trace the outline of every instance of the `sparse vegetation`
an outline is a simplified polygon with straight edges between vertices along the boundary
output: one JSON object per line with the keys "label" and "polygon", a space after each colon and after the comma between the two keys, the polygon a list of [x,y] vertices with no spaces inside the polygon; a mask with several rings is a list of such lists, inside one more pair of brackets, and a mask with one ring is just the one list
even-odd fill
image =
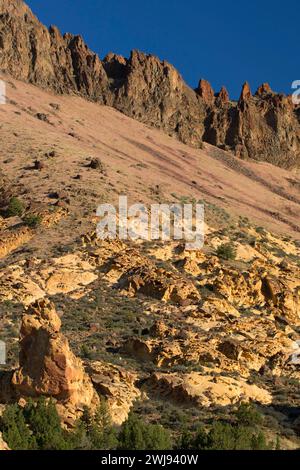
{"label": "sparse vegetation", "polygon": [[27,214],[23,219],[23,221],[27,226],[31,228],[35,228],[39,226],[41,224],[42,220],[41,216],[33,214]]}
{"label": "sparse vegetation", "polygon": [[21,217],[24,211],[24,206],[21,200],[16,197],[12,197],[9,202],[8,207],[6,212],[6,216],[8,217],[12,217],[17,216]]}
{"label": "sparse vegetation", "polygon": [[225,260],[235,260],[237,254],[236,249],[232,243],[224,243],[219,246],[217,250],[217,256]]}

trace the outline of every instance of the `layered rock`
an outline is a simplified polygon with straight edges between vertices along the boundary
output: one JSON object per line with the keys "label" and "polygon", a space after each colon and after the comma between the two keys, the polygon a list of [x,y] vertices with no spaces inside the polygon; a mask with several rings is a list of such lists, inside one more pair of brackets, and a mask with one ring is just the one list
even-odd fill
{"label": "layered rock", "polygon": [[0,235],[0,258],[3,258],[23,244],[28,242],[33,236],[33,232],[30,228],[26,226],[22,226],[11,230],[4,230]]}
{"label": "layered rock", "polygon": [[300,163],[300,136],[299,111],[289,97],[272,92],[268,84],[263,84],[253,97],[247,82],[243,87],[239,103],[230,101],[226,88],[222,88],[219,94],[215,96],[210,84],[202,79],[195,91],[188,87],[173,66],[153,56],[134,50],[128,59],[114,54],[109,54],[103,61],[86,46],[82,37],[69,34],[62,35],[56,27],[52,26],[48,29],[42,25],[21,0],[0,0],[0,69],[18,79],[25,80],[45,88],[49,88],[59,93],[75,93],[100,103],[112,106],[129,116],[145,123],[162,129],[187,144],[198,147],[205,141],[224,149],[232,151],[239,157],[266,161],[284,167],[297,167]]}

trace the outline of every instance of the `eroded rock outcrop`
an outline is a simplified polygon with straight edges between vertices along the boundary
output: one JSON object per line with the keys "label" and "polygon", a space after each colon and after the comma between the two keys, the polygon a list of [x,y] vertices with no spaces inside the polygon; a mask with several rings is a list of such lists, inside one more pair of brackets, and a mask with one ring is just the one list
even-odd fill
{"label": "eroded rock outcrop", "polygon": [[97,361],[99,362],[92,362],[88,367],[88,372],[91,378],[93,384],[96,390],[101,396],[105,398],[110,411],[113,423],[120,426],[127,418],[134,401],[138,399],[141,394],[135,385],[137,379],[137,375],[128,371],[121,367]]}
{"label": "eroded rock outcrop", "polygon": [[11,183],[2,170],[1,168],[0,171],[0,212],[5,212],[8,206],[9,202],[13,195],[13,191],[12,188]]}
{"label": "eroded rock outcrop", "polygon": [[[0,301],[8,300],[15,302],[19,302],[26,306],[28,306],[36,301],[48,296],[53,296],[59,294],[67,294],[73,298],[79,298],[86,294],[89,289],[89,285],[93,283],[98,277],[93,266],[89,262],[85,260],[80,252],[75,253],[52,259],[45,263],[40,259],[33,258],[22,261],[18,264],[12,264],[1,270],[0,277]],[[30,263],[30,270],[27,269]]]}
{"label": "eroded rock outcrop", "polygon": [[201,96],[205,103],[209,105],[213,104],[214,100],[214,92],[209,82],[203,79],[201,79],[198,86],[197,90],[196,90],[199,95]]}
{"label": "eroded rock outcrop", "polygon": [[72,427],[85,408],[89,409],[91,413],[95,412],[100,403],[100,397],[106,400],[113,423],[120,426],[127,418],[134,401],[140,397],[140,392],[136,386],[137,375],[123,368],[104,362],[88,362],[84,365],[81,359],[77,358],[71,350],[67,339],[61,332],[61,321],[52,303],[46,299],[35,302],[29,307],[22,319],[20,333],[20,343],[19,366],[16,370],[5,371],[0,374],[0,399],[2,403],[14,401],[25,401],[30,397],[34,399],[40,396],[50,397],[55,400],[58,412],[65,425]]}
{"label": "eroded rock outcrop", "polygon": [[263,84],[259,86],[256,92],[257,97],[258,96],[262,96],[267,95],[272,93],[272,91],[270,85],[267,83],[263,83]]}
{"label": "eroded rock outcrop", "polygon": [[26,226],[21,226],[23,227],[18,227],[14,229],[8,230],[4,230],[0,235],[0,259],[6,256],[17,248],[30,240],[33,236],[33,232],[30,228]]}
{"label": "eroded rock outcrop", "polygon": [[157,266],[148,258],[141,255],[136,249],[129,249],[111,258],[106,268],[106,275],[109,280],[116,283],[119,288],[126,291],[129,295],[134,296],[138,293],[160,300],[174,302],[180,304],[198,302],[200,299],[200,295],[196,287],[191,281],[176,273]]}
{"label": "eroded rock outcrop", "polygon": [[226,406],[238,403],[253,401],[259,402],[263,404],[270,404],[272,400],[272,396],[268,391],[253,384],[249,384],[243,379],[236,379],[224,376],[215,376],[203,375],[194,372],[185,375],[173,374],[165,374],[157,373],[153,374],[149,382],[152,391],[165,398],[171,399],[179,403],[207,407],[214,405]]}
{"label": "eroded rock outcrop", "polygon": [[23,317],[20,332],[20,346],[19,367],[14,373],[12,379],[12,386],[19,397],[37,397],[42,395],[52,397],[59,402],[75,410],[82,410],[84,406],[91,407],[93,402],[97,403],[98,399],[89,376],[85,372],[82,362],[71,351],[66,337],[60,332],[61,321],[55,310],[54,305],[45,299],[32,305]]}

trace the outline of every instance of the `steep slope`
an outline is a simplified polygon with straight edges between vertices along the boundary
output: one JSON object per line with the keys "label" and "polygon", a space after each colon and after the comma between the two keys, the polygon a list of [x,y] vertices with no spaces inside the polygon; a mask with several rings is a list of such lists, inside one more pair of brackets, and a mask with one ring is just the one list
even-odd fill
{"label": "steep slope", "polygon": [[[83,231],[83,225],[92,218],[99,203],[104,202],[118,203],[118,194],[127,194],[131,202],[168,202],[182,200],[205,200],[222,208],[233,215],[248,217],[258,225],[264,225],[275,231],[299,237],[300,203],[300,181],[298,176],[267,163],[246,162],[237,159],[229,153],[204,143],[204,149],[195,149],[183,144],[159,131],[148,127],[129,118],[109,107],[88,102],[79,97],[57,96],[27,84],[7,78],[8,104],[0,107],[0,133],[1,137],[0,162],[3,171],[18,195],[22,194],[28,204],[33,200],[45,204],[56,203],[67,204],[72,215],[68,218],[78,231]],[[92,158],[100,158],[103,168],[98,170],[90,167]]]}
{"label": "steep slope", "polygon": [[129,59],[112,54],[108,55],[103,61],[87,47],[81,36],[66,34],[63,37],[56,27],[47,28],[41,24],[21,0],[0,0],[0,69],[18,78],[52,90],[58,93],[75,93],[99,103],[113,106],[127,115],[147,124],[160,128],[172,135],[176,135],[181,141],[195,147],[201,147],[203,140],[224,149],[230,150],[240,157],[267,161],[286,168],[299,167],[300,158],[299,109],[293,105],[291,98],[273,93],[268,86],[261,86],[254,98],[245,85],[238,103],[229,100],[228,94],[224,88],[216,96],[207,82],[201,80],[198,88],[194,91],[187,86],[177,71],[168,63],[157,58],[134,50]]}

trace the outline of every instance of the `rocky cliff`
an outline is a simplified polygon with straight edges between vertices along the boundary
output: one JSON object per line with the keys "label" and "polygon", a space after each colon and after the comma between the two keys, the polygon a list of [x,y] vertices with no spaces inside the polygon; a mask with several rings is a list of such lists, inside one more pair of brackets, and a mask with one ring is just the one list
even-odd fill
{"label": "rocky cliff", "polygon": [[232,151],[239,157],[263,160],[288,168],[300,165],[300,139],[299,110],[293,105],[291,98],[272,92],[268,85],[262,85],[253,97],[248,85],[244,85],[239,102],[230,101],[225,87],[216,95],[207,81],[201,80],[197,89],[193,90],[187,86],[178,72],[168,63],[150,55],[146,55],[138,51],[133,51],[129,59],[111,53],[102,60],[88,48],[81,37],[68,34],[62,35],[56,27],[52,26],[48,29],[39,22],[22,0],[0,0],[0,69],[16,78],[31,82],[41,87],[51,89],[58,93],[75,93],[99,103],[112,106],[133,118],[161,129],[172,135],[176,135],[183,142],[199,148],[203,140],[224,149]]}

